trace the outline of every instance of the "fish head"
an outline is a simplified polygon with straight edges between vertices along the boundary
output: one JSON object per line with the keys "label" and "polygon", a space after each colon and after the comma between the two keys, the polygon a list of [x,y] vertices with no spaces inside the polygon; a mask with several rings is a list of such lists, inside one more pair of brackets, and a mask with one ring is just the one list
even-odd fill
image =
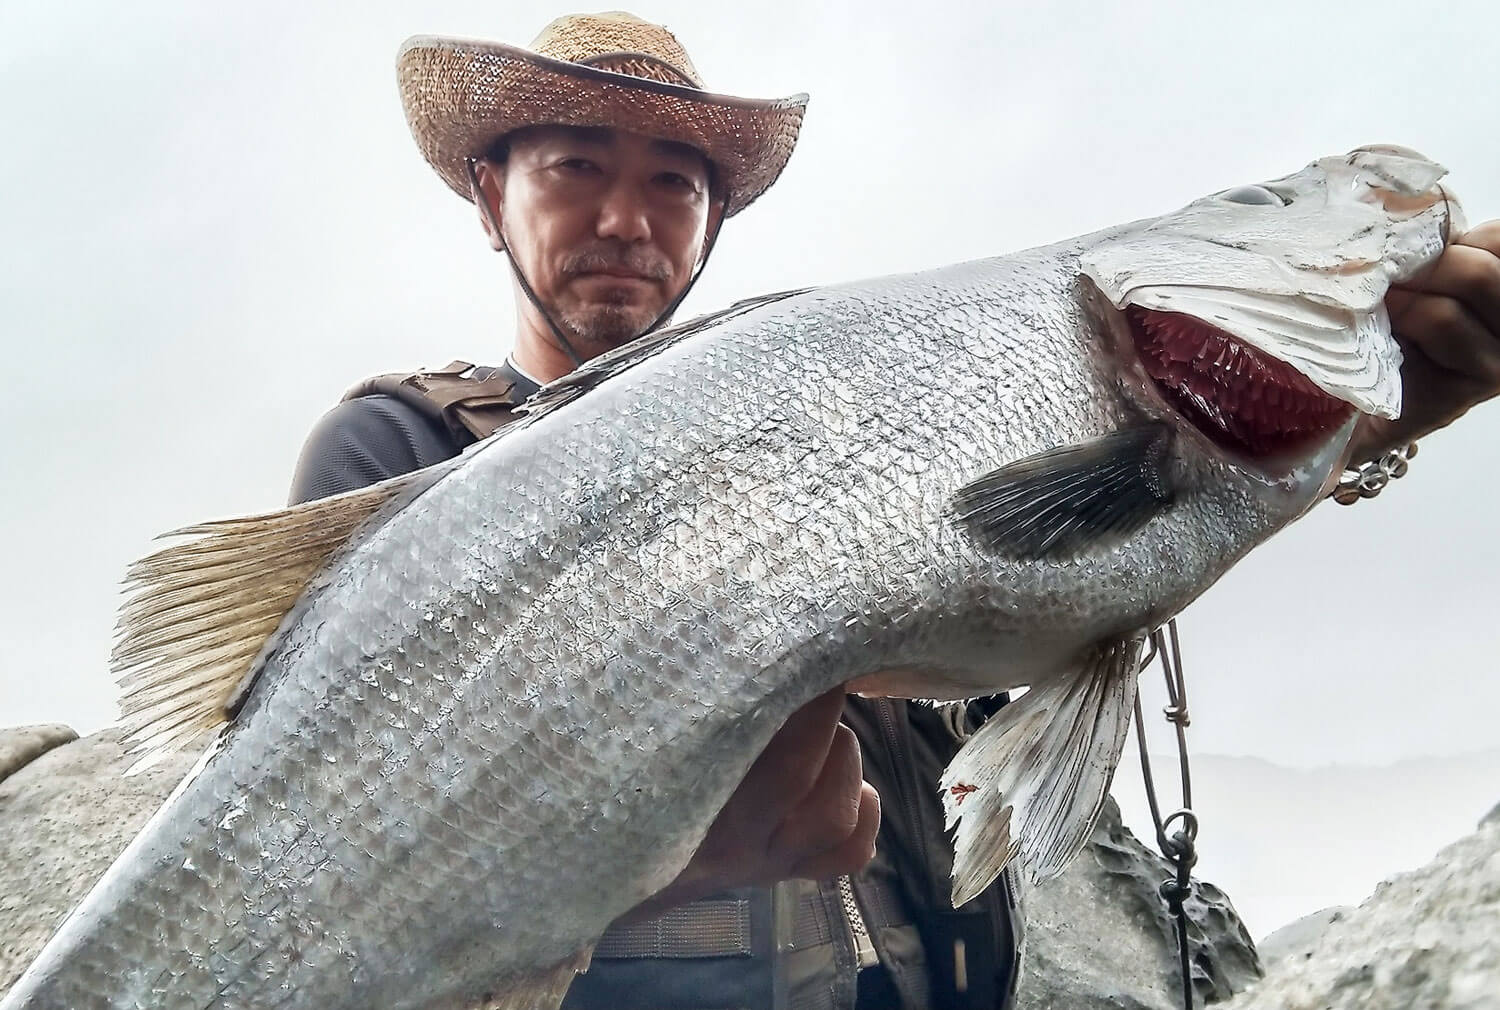
{"label": "fish head", "polygon": [[1080,269],[1101,298],[1116,348],[1156,401],[1183,416],[1221,452],[1265,472],[1283,471],[1313,452],[1331,459],[1346,443],[1360,414],[1397,418],[1401,410],[1401,350],[1393,336],[1383,300],[1391,285],[1412,279],[1433,263],[1449,240],[1464,229],[1460,205],[1440,183],[1447,170],[1410,149],[1382,146],[1319,159],[1293,175],[1208,195],[1173,213],[1117,230],[1080,254]]}

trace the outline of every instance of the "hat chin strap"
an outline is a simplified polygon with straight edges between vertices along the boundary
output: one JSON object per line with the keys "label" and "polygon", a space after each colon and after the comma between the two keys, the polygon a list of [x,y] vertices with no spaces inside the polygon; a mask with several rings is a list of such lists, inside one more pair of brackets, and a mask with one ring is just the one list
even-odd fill
{"label": "hat chin strap", "polygon": [[[575,369],[581,367],[584,362],[564,333],[562,328],[543,304],[528,281],[510,249],[510,244],[493,209],[485,197],[478,181],[475,158],[466,158],[465,164],[475,202],[480,205],[494,233],[499,239],[500,251],[504,253],[522,290],[534,308],[546,322],[561,348],[571,360]],[[716,241],[728,208],[729,196],[727,191],[721,203],[718,223],[707,236],[700,260],[689,281],[647,328],[631,340],[638,339],[654,331],[670,318],[700,277]]]}

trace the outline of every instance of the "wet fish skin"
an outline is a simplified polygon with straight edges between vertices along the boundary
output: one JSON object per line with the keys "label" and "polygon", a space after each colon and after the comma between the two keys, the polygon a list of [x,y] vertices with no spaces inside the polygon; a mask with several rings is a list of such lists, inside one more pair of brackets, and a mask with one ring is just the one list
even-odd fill
{"label": "wet fish skin", "polygon": [[[1260,473],[1195,435],[1110,348],[1119,318],[1079,264],[1087,252],[1141,231],[1138,223],[1003,258],[801,293],[743,313],[662,349],[571,402],[442,466],[320,574],[284,625],[235,721],[59,932],[0,1008],[125,1007],[470,1007],[507,993],[541,1006],[536,970],[570,962],[614,919],[673,880],[752,761],[789,713],[840,682],[898,696],[967,697],[1066,677],[1094,645],[1131,639],[1180,611],[1240,557],[1320,500],[1353,423],[1275,474]],[[952,518],[957,490],[1006,463],[1138,425],[1144,419],[1171,423],[1173,503],[1122,540],[1066,558],[1008,559],[989,550]]]}

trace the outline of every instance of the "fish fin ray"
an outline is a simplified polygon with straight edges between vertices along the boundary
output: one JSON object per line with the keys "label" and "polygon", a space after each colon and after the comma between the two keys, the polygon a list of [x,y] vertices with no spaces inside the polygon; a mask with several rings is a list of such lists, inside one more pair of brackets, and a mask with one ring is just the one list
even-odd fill
{"label": "fish fin ray", "polygon": [[558,1010],[576,975],[588,969],[593,949],[591,945],[576,955],[559,963],[533,972],[511,975],[478,1001],[466,1005],[462,1010]]}
{"label": "fish fin ray", "polygon": [[1166,424],[1151,422],[1017,460],[960,488],[954,499],[954,513],[987,549],[1026,560],[1063,557],[1076,554],[1107,538],[1125,536],[1139,528],[1171,502],[1174,492],[1165,466],[1173,432]]}
{"label": "fish fin ray", "polygon": [[542,387],[519,409],[526,419],[523,423],[530,423],[586,393],[607,379],[650,358],[694,334],[758,308],[814,290],[810,287],[766,294],[738,301],[727,307],[635,339],[620,347],[590,360],[566,375]]}
{"label": "fish fin ray", "polygon": [[1143,638],[1133,638],[1097,647],[1077,670],[1033,688],[990,718],[962,747],[940,779],[948,829],[956,827],[952,903],[958,907],[983,891],[1014,858],[1035,884],[1057,876],[1086,844],[1102,810],[1130,723]]}
{"label": "fish fin ray", "polygon": [[140,756],[131,771],[142,770],[163,754],[179,750],[232,719],[259,672],[259,660],[311,580],[353,535],[390,503],[426,486],[448,468],[439,465],[362,489],[268,513],[198,524],[163,535],[177,540],[135,563],[127,574],[110,666],[120,687],[119,718],[126,749]]}

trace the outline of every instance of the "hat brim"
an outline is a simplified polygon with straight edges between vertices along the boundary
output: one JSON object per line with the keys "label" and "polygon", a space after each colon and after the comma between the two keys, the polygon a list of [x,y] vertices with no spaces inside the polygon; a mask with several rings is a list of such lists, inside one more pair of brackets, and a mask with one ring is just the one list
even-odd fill
{"label": "hat brim", "polygon": [[404,42],[396,60],[401,96],[410,129],[425,159],[457,194],[472,199],[464,160],[481,156],[498,137],[522,127],[546,124],[610,127],[688,144],[702,151],[714,164],[728,195],[727,215],[733,215],[757,198],[777,179],[792,154],[808,100],[805,93],[768,101],[721,95],[558,60],[498,42],[419,35]]}

